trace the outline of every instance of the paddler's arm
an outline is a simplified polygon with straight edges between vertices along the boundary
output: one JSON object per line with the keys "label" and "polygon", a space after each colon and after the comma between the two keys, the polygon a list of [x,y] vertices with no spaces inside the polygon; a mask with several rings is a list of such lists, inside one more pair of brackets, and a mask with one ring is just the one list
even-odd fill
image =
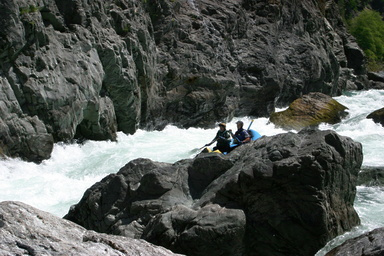
{"label": "paddler's arm", "polygon": [[217,133],[214,139],[209,143],[204,146],[209,146],[214,143],[214,142],[218,140],[219,136],[219,134]]}
{"label": "paddler's arm", "polygon": [[218,138],[214,138],[210,143],[206,144],[205,145],[205,146],[209,146],[214,143],[217,139]]}
{"label": "paddler's arm", "polygon": [[244,132],[245,138],[242,142],[243,143],[247,143],[247,142],[251,141],[251,137],[249,133],[245,130],[242,132]]}
{"label": "paddler's arm", "polygon": [[234,139],[239,143],[240,143],[242,142],[238,139],[240,138],[238,138],[233,134],[231,129],[229,130],[228,130],[233,139]]}
{"label": "paddler's arm", "polygon": [[242,143],[246,143],[250,141],[252,139],[249,137],[247,138],[245,138],[242,142]]}

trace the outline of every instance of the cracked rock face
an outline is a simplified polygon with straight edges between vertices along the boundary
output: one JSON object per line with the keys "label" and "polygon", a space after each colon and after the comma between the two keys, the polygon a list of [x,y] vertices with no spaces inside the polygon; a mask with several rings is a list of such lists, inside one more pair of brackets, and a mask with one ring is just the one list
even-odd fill
{"label": "cracked rock face", "polygon": [[200,256],[213,255],[313,255],[331,239],[361,223],[353,206],[356,190],[357,177],[362,163],[362,145],[332,131],[303,130],[297,134],[287,133],[269,137],[262,137],[255,141],[239,147],[227,155],[212,153],[202,154],[194,159],[182,160],[173,164],[168,163],[154,162],[148,159],[137,159],[128,163],[115,174],[111,174],[88,189],[78,204],[74,205],[64,218],[71,220],[87,228],[100,232],[145,239],[150,242],[183,254]]}
{"label": "cracked rock face", "polygon": [[[352,38],[346,32],[336,6],[328,1],[326,5],[320,7],[316,1],[291,2],[287,1],[181,0],[155,0],[151,1],[133,0],[96,0],[91,2],[76,0],[63,3],[52,0],[40,0],[33,2],[26,0],[11,0],[0,2],[0,22],[3,26],[0,32],[0,76],[2,86],[7,87],[7,92],[0,91],[0,97],[4,102],[0,114],[3,121],[0,125],[0,150],[6,155],[22,157],[29,160],[38,161],[49,157],[52,141],[68,141],[74,139],[115,140],[117,130],[132,135],[138,128],[161,129],[170,123],[182,127],[211,127],[217,121],[229,120],[234,116],[267,116],[276,108],[288,104],[300,96],[313,91],[335,96],[345,89],[365,88],[366,82],[364,56]],[[38,153],[35,144],[45,145]],[[26,126],[39,126],[38,130],[27,129]]]}
{"label": "cracked rock face", "polygon": [[77,255],[81,256],[92,255],[98,256],[107,255],[158,256],[167,256],[178,255],[164,248],[150,244],[143,240],[134,239],[118,236],[97,233],[93,231],[89,231],[73,223],[19,202],[12,202],[9,201],[0,203],[0,255]]}

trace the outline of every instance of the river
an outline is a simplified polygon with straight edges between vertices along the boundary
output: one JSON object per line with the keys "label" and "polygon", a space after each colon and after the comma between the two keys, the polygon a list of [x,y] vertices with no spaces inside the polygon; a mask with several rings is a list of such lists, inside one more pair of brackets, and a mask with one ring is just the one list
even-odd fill
{"label": "river", "polygon": [[[55,144],[51,158],[39,164],[26,162],[19,159],[10,159],[0,160],[0,201],[10,200],[23,202],[61,217],[65,215],[71,206],[79,201],[86,189],[107,175],[116,172],[129,161],[141,157],[159,161],[172,163],[181,159],[194,157],[198,148],[211,141],[216,133],[217,129],[201,129],[197,128],[179,129],[173,126],[168,126],[162,131],[155,131],[151,132],[140,130],[133,135],[127,135],[119,133],[117,142],[102,142],[88,141],[80,145],[59,143]],[[384,127],[365,117],[371,112],[384,107],[384,90],[367,90],[369,91],[348,92],[341,96],[333,98],[349,108],[349,116],[340,123],[335,125],[321,125],[319,129],[331,129],[362,143],[364,156],[363,166],[384,166]],[[384,225],[384,188],[358,186],[355,208],[361,219],[361,225],[349,232],[330,241],[327,246],[318,252],[316,256],[324,255],[328,250],[346,239]],[[259,118],[254,120],[252,127],[263,135],[270,136],[285,132],[269,123],[267,118]],[[235,130],[237,118],[227,124],[227,128]],[[250,118],[239,118],[248,126]]]}

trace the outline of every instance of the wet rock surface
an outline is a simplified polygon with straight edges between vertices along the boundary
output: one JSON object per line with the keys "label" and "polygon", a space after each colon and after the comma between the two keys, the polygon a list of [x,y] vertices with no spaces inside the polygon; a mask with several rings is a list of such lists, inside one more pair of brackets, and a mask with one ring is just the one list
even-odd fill
{"label": "wet rock surface", "polygon": [[183,160],[173,164],[156,162],[146,159],[137,159],[130,162],[117,173],[109,175],[86,191],[79,203],[72,207],[65,218],[75,222],[89,229],[107,233],[145,239],[153,243],[187,255],[239,255],[313,255],[331,239],[361,223],[353,206],[356,190],[357,177],[362,163],[362,145],[331,131],[303,130],[297,134],[293,133],[280,134],[272,137],[264,137],[238,148],[227,155],[215,153],[200,154],[196,158]]}
{"label": "wet rock surface", "polygon": [[342,256],[346,255],[367,256],[379,256],[384,254],[384,228],[379,228],[352,239],[348,240],[341,245],[333,249],[325,255],[327,256]]}

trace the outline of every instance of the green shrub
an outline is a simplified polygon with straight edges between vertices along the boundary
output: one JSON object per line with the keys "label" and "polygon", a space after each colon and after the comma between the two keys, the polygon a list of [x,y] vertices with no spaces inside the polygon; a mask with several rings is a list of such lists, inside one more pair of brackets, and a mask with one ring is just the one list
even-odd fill
{"label": "green shrub", "polygon": [[19,8],[20,14],[22,15],[35,12],[39,12],[41,8],[42,7],[31,5],[30,6],[22,7]]}
{"label": "green shrub", "polygon": [[352,19],[351,18],[349,29],[350,33],[355,37],[359,45],[364,51],[367,56],[369,62],[373,62],[377,63],[384,62],[384,22],[381,16],[378,12],[368,9],[364,9],[359,15]]}

